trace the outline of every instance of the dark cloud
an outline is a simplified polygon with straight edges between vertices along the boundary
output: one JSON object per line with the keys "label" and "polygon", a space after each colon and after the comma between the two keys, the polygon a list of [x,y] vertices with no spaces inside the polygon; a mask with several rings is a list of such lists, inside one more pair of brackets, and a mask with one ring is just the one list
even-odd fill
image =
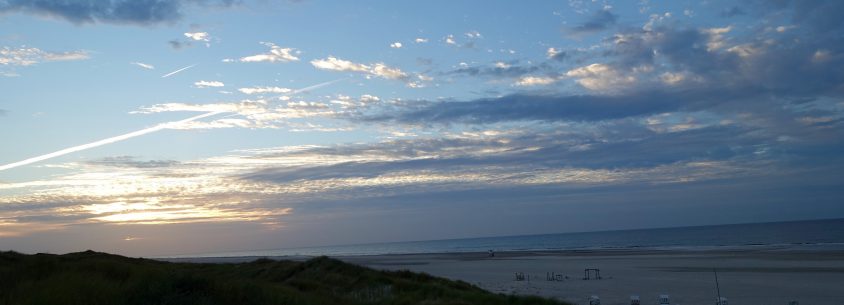
{"label": "dark cloud", "polygon": [[[763,90],[774,96],[785,98],[807,98],[828,95],[844,95],[844,70],[834,68],[844,64],[844,30],[816,31],[799,27],[792,31],[772,35],[761,29],[753,35],[745,37],[734,37],[727,42],[726,33],[720,34],[712,30],[663,26],[648,30],[633,30],[617,34],[611,39],[612,47],[603,54],[611,61],[607,64],[622,72],[644,66],[658,67],[658,60],[668,63],[673,72],[692,73],[702,83],[713,88],[713,94],[717,94],[716,87],[728,87],[738,90]],[[831,22],[822,24],[829,27]]]}
{"label": "dark cloud", "polygon": [[573,34],[585,34],[597,32],[605,30],[616,24],[618,16],[614,14],[608,10],[601,10],[594,13],[587,21],[582,24],[569,29],[569,32]]}
{"label": "dark cloud", "polygon": [[190,41],[172,40],[171,40],[167,42],[169,46],[174,49],[179,50],[183,48],[192,46],[192,44]]}
{"label": "dark cloud", "polygon": [[[456,172],[478,169],[493,173],[497,170],[512,171],[516,169],[523,171],[575,168],[602,169],[628,169],[647,168],[693,161],[726,161],[741,159],[745,162],[760,159],[756,152],[758,148],[776,142],[771,136],[760,135],[756,129],[739,126],[714,126],[678,132],[656,132],[642,127],[629,124],[619,124],[587,136],[555,132],[547,133],[538,133],[482,139],[416,139],[400,140],[378,143],[318,148],[295,153],[263,157],[301,157],[305,155],[336,156],[362,155],[377,152],[396,159],[396,161],[356,161],[323,166],[274,168],[261,170],[245,175],[245,179],[278,183],[286,183],[301,180],[348,178],[370,178],[397,172],[436,172],[445,171]],[[498,151],[493,154],[477,154],[478,151]]]}
{"label": "dark cloud", "polygon": [[716,93],[706,90],[658,91],[639,92],[623,95],[572,95],[568,96],[516,94],[495,98],[486,98],[468,101],[415,102],[413,108],[395,113],[382,114],[361,118],[370,121],[391,121],[414,124],[441,123],[466,123],[477,124],[513,121],[596,121],[616,119],[683,110],[690,111],[705,109],[723,102],[745,98],[751,96],[751,92],[730,91],[726,88]]}
{"label": "dark cloud", "polygon": [[[840,33],[844,28],[844,19],[840,18],[840,12],[844,11],[844,2],[835,0],[777,0],[775,1],[757,1],[757,5],[764,9],[771,9],[776,12],[784,12],[791,15],[792,21],[796,24],[808,25],[817,31],[835,31]],[[817,32],[817,35],[828,34],[837,35],[834,33],[829,33]]]}
{"label": "dark cloud", "polygon": [[534,73],[538,71],[551,69],[548,65],[543,64],[537,65],[521,65],[517,62],[504,63],[506,64],[503,66],[487,66],[463,67],[443,73],[445,74],[475,76],[498,78],[513,78],[522,76],[527,74]]}
{"label": "dark cloud", "polygon": [[570,56],[567,51],[559,51],[549,58],[552,60],[559,61],[563,61],[570,57]]}
{"label": "dark cloud", "polygon": [[76,24],[94,23],[101,22],[106,23],[147,25],[165,23],[171,23],[179,20],[182,16],[182,10],[185,5],[217,5],[228,6],[233,4],[233,0],[212,1],[196,0],[38,0],[34,1],[22,0],[9,0],[0,3],[0,13],[17,12],[51,16],[61,18]]}

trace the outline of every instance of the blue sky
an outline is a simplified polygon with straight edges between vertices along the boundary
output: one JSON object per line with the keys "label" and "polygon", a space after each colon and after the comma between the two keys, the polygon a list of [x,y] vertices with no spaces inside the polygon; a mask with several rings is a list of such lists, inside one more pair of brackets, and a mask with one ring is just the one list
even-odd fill
{"label": "blue sky", "polygon": [[844,22],[836,15],[844,9],[838,1],[537,1],[533,2],[465,1],[422,3],[370,1],[25,1],[0,1],[0,190],[0,248],[31,252],[67,252],[89,248],[132,255],[157,255],[373,242],[841,217],[844,110]]}

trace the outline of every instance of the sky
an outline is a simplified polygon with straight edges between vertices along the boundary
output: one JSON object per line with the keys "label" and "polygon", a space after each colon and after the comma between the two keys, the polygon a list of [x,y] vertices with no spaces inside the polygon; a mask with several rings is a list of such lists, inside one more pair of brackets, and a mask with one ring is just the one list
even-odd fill
{"label": "sky", "polygon": [[135,256],[172,255],[362,243],[830,218],[844,217],[844,24],[844,2],[835,0],[775,1],[411,1],[57,0],[2,0],[0,10],[0,250],[61,253],[91,249]]}

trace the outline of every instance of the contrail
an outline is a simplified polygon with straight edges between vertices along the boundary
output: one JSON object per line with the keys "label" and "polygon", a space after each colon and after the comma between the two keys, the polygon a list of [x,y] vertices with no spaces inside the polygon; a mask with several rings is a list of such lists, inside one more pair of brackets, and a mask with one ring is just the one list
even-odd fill
{"label": "contrail", "polygon": [[286,94],[294,94],[312,90],[315,89],[332,84],[344,80],[349,79],[349,77],[345,77],[347,78],[343,78],[325,82],[306,87],[294,90]]}
{"label": "contrail", "polygon": [[[51,153],[0,166],[0,171],[9,169],[57,157],[71,153],[125,140],[154,132],[173,126],[193,121],[218,114],[228,112],[226,111],[213,111],[178,121],[161,123],[152,127],[109,138],[77,146],[64,149]],[[314,85],[294,90],[290,93],[299,93],[315,89],[341,81],[348,78],[343,78]],[[192,65],[170,73],[164,76],[165,77],[179,72],[194,66]]]}
{"label": "contrail", "polygon": [[165,78],[166,78],[170,76],[178,73],[191,68],[197,65],[195,64],[193,65],[187,66],[169,73],[166,74],[160,77]]}
{"label": "contrail", "polygon": [[125,140],[154,132],[176,125],[215,115],[224,112],[222,111],[215,111],[206,113],[178,121],[162,123],[152,127],[136,131],[113,137],[77,146],[64,149],[51,153],[0,166],[0,171],[9,169],[49,159],[75,152],[84,150],[100,146]]}
{"label": "contrail", "polygon": [[278,97],[287,96],[312,90],[317,89],[321,87],[329,85],[345,80],[349,79],[351,77],[345,77],[347,78],[342,78],[317,84],[302,88],[293,90],[289,92],[276,96]]}

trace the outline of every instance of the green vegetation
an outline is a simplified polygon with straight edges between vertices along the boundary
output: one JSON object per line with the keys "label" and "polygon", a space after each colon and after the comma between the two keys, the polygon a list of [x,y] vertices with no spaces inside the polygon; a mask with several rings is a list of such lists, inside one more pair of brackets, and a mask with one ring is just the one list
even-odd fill
{"label": "green vegetation", "polygon": [[375,270],[324,257],[315,258],[304,262],[280,261],[261,259],[249,263],[225,264],[172,263],[145,259],[138,259],[90,251],[60,255],[44,254],[28,255],[11,252],[0,252],[0,304],[38,304],[42,305],[57,304],[115,305],[124,304],[316,304],[564,304],[543,298],[494,294],[464,282],[448,280],[408,271],[389,272]]}

